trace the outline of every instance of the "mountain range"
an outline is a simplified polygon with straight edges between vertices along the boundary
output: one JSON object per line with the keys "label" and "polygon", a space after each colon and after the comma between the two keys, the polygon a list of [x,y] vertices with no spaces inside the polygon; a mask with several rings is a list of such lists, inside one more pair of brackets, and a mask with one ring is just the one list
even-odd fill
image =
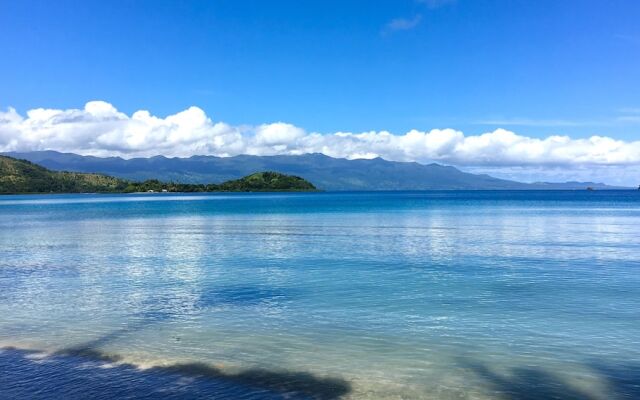
{"label": "mountain range", "polygon": [[134,181],[153,179],[169,182],[208,184],[235,179],[260,171],[271,171],[303,177],[322,190],[536,190],[583,190],[589,187],[595,189],[618,189],[622,188],[593,182],[539,183],[525,183],[464,172],[454,167],[434,163],[426,165],[414,162],[402,162],[388,161],[380,158],[351,160],[335,158],[320,154],[264,156],[241,155],[232,157],[196,156],[185,158],[157,156],[146,158],[97,157],[51,151],[36,151],[32,152],[9,152],[0,154],[30,161],[52,170],[103,174]]}

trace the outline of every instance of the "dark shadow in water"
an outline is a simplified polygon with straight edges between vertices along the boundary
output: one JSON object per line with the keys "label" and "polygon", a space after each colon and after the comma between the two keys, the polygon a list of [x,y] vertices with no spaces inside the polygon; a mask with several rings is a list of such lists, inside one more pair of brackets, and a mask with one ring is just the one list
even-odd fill
{"label": "dark shadow in water", "polygon": [[203,363],[189,363],[158,367],[142,370],[133,365],[124,363],[106,367],[108,362],[118,361],[118,357],[108,355],[90,347],[82,348],[69,349],[44,358],[31,358],[34,352],[12,348],[1,349],[0,356],[0,398],[20,398],[41,399],[130,398],[134,399],[159,398],[183,398],[196,399],[205,398],[228,399],[310,399],[327,400],[338,399],[351,391],[350,383],[342,379],[317,377],[305,372],[274,371],[261,369],[252,369],[231,373]]}
{"label": "dark shadow in water", "polygon": [[630,364],[619,364],[603,363],[595,360],[586,364],[592,369],[597,372],[606,379],[610,389],[615,395],[613,398],[622,399],[640,399],[640,361]]}
{"label": "dark shadow in water", "polygon": [[291,293],[290,289],[286,290],[265,286],[258,285],[254,286],[234,286],[208,290],[202,293],[197,303],[198,307],[203,308],[220,305],[249,306],[253,306],[268,303],[275,303],[284,301],[290,298]]}
{"label": "dark shadow in water", "polygon": [[[520,367],[512,369],[508,374],[496,373],[484,364],[476,362],[462,362],[465,366],[473,371],[490,385],[491,389],[495,391],[496,396],[503,399],[524,400],[554,399],[571,400],[587,400],[602,399],[602,397],[574,386],[570,383],[555,375],[536,367]],[[600,376],[605,384],[607,399],[623,399],[627,400],[640,399],[640,364],[612,366],[597,362],[591,362],[586,365]]]}
{"label": "dark shadow in water", "polygon": [[171,366],[153,368],[162,371],[167,371],[192,376],[199,376],[212,379],[223,379],[245,385],[251,385],[282,393],[289,393],[315,399],[338,399],[351,391],[350,385],[347,381],[337,378],[321,378],[305,372],[274,371],[262,369],[254,369],[244,370],[237,373],[228,373],[209,365],[201,363],[188,363],[184,364],[176,364]]}

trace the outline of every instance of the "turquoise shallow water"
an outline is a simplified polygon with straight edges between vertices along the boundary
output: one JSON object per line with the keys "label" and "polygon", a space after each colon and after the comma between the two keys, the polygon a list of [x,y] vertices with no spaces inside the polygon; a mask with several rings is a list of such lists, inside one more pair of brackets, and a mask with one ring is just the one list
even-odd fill
{"label": "turquoise shallow water", "polygon": [[128,392],[132,397],[249,398],[435,398],[439,399],[538,398],[640,399],[640,191],[564,192],[421,192],[365,193],[153,195],[57,195],[0,197],[0,347],[0,398],[121,397]]}

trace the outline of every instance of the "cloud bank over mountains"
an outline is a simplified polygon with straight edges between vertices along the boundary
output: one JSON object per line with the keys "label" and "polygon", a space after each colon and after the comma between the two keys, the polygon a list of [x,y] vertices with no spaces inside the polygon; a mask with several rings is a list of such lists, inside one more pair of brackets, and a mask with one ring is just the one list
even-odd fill
{"label": "cloud bank over mountains", "polygon": [[90,101],[81,109],[31,109],[24,116],[11,109],[0,111],[0,152],[54,150],[88,155],[133,157],[158,155],[175,156],[207,155],[230,156],[241,154],[266,155],[321,153],[334,157],[354,159],[379,157],[395,161],[436,162],[455,165],[474,172],[488,172],[501,177],[529,180],[601,180],[611,183],[635,184],[640,177],[640,141],[624,141],[596,135],[586,139],[573,139],[567,136],[550,136],[543,139],[524,136],[502,129],[478,135],[466,136],[461,132],[453,129],[412,130],[403,134],[395,134],[385,131],[375,131],[359,133],[343,132],[324,134],[309,132],[290,124],[279,122],[254,126],[234,126],[210,119],[201,108],[195,107],[161,118],[142,110],[129,115],[118,111],[113,105],[102,101]]}

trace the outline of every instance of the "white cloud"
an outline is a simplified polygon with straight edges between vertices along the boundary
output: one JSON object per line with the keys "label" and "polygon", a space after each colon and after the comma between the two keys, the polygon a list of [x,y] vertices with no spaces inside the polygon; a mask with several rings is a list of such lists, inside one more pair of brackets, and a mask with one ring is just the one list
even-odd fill
{"label": "white cloud", "polygon": [[190,156],[196,154],[227,156],[242,154],[264,155],[322,153],[333,157],[350,158],[371,158],[378,157],[398,161],[437,162],[454,165],[479,172],[489,172],[506,177],[529,180],[532,170],[540,177],[562,176],[563,180],[574,176],[583,179],[592,176],[617,183],[625,177],[633,184],[629,171],[640,171],[640,141],[624,141],[604,136],[576,139],[565,136],[551,136],[544,138],[535,138],[519,135],[509,130],[499,129],[478,135],[467,136],[454,129],[413,130],[398,135],[385,131],[374,131],[358,133],[340,132],[326,134],[310,133],[299,127],[281,122],[252,126],[234,126],[211,120],[201,108],[193,107],[162,119],[142,109],[128,116],[106,102],[93,101],[86,104],[84,109],[30,109],[24,117],[12,109],[0,113],[0,151],[54,150],[102,156],[115,155],[126,157],[161,155],[172,156]]}
{"label": "white cloud", "polygon": [[421,22],[422,16],[418,14],[411,18],[410,19],[406,18],[397,18],[392,20],[386,24],[385,28],[385,32],[405,30],[409,30],[415,28]]}
{"label": "white cloud", "polygon": [[623,108],[619,110],[620,115],[617,118],[618,121],[630,123],[636,123],[640,122],[640,108],[626,107],[628,108]]}
{"label": "white cloud", "polygon": [[421,3],[432,9],[438,8],[455,3],[457,1],[455,0],[417,0],[418,3]]}
{"label": "white cloud", "polygon": [[255,130],[255,138],[256,144],[271,146],[283,145],[286,146],[296,143],[294,142],[305,135],[304,130],[293,125],[285,123],[280,122],[276,123],[259,125]]}

